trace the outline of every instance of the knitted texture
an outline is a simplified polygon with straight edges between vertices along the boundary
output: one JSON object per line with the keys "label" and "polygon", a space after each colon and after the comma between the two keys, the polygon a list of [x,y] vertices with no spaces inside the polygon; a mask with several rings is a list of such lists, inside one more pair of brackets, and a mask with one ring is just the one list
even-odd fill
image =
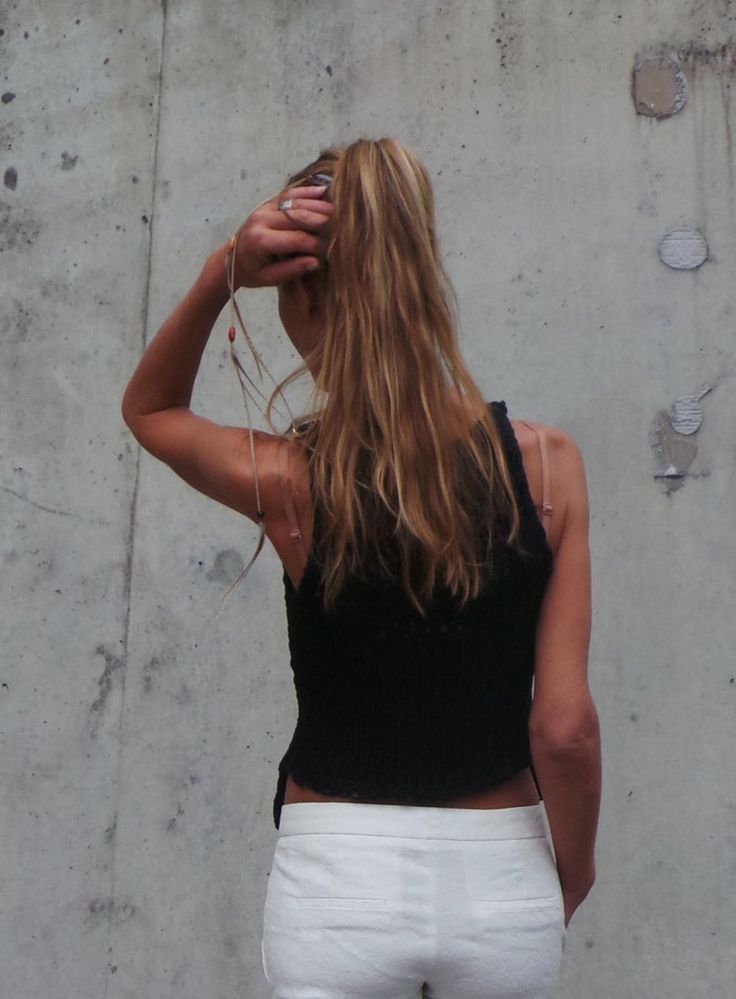
{"label": "knitted texture", "polygon": [[501,545],[494,549],[494,578],[463,609],[443,586],[422,618],[404,593],[400,581],[386,577],[350,577],[334,610],[326,614],[320,605],[321,585],[316,553],[319,518],[315,510],[314,539],[304,574],[297,590],[284,571],[285,598],[292,669],[299,714],[292,740],[279,764],[273,818],[278,829],[288,773],[298,783],[328,795],[427,806],[489,788],[531,765],[528,729],[534,662],[536,624],[543,595],[552,569],[552,554],[530,493],[519,448],[503,401],[488,403],[498,427],[520,511],[522,550]]}

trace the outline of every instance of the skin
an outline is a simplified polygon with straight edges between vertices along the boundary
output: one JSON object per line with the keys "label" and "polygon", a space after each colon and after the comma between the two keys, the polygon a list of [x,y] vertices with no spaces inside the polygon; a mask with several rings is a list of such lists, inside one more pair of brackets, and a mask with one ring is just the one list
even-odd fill
{"label": "skin", "polygon": [[[547,438],[553,515],[548,526],[548,540],[554,555],[554,566],[541,609],[536,638],[534,701],[530,721],[532,756],[545,801],[565,905],[565,925],[588,893],[595,877],[594,846],[600,795],[600,742],[597,714],[588,688],[587,663],[591,613],[587,489],[582,458],[575,442],[560,429],[536,424]],[[146,349],[126,389],[122,405],[123,418],[141,445],[199,491],[257,521],[257,502],[248,431],[242,427],[224,427],[193,413],[189,407],[193,385],[209,335],[229,297],[224,262],[232,240],[212,252],[195,282]],[[319,303],[313,300],[303,278],[320,265],[325,243],[319,234],[333,211],[321,188],[305,187],[284,192],[294,203],[288,214],[277,209],[277,198],[258,207],[241,226],[236,247],[235,288],[278,287],[280,321],[294,346],[304,358],[319,340],[321,329]],[[307,555],[291,541],[276,467],[276,449],[282,438],[255,430],[256,461],[266,532],[294,585],[300,585]],[[527,768],[509,780],[485,791],[444,802],[442,807],[503,808],[537,804],[539,794]],[[296,512],[307,551],[311,542],[312,518],[306,460],[297,442],[287,442]],[[519,421],[512,421],[534,502],[541,504],[541,463],[536,435]],[[284,802],[353,800],[322,795],[288,778]],[[459,427],[476,417],[449,390],[447,412]]]}

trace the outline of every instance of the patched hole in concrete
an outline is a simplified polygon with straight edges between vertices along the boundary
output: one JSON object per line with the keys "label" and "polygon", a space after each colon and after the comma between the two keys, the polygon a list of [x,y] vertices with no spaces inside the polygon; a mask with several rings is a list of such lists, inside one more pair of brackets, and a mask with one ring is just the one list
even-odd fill
{"label": "patched hole in concrete", "polygon": [[659,481],[667,493],[680,489],[698,452],[695,436],[703,421],[703,411],[700,401],[715,386],[708,384],[697,394],[690,394],[677,398],[668,411],[662,410],[657,412],[650,428],[649,442],[654,452],[655,462],[654,478]]}
{"label": "patched hole in concrete", "polygon": [[659,245],[659,254],[662,261],[668,266],[674,269],[693,269],[698,267],[708,258],[708,249],[706,241],[702,234],[696,229],[687,227],[670,230],[662,238]]}
{"label": "patched hole in concrete", "polygon": [[713,388],[709,385],[701,391],[700,395],[688,395],[678,398],[670,408],[669,417],[672,428],[681,435],[692,435],[700,428],[703,418],[703,411],[700,399]]}
{"label": "patched hole in concrete", "polygon": [[686,103],[687,93],[687,81],[677,62],[667,56],[660,56],[642,59],[637,55],[635,59],[632,90],[636,112],[650,117],[661,118],[669,117],[679,112]]}

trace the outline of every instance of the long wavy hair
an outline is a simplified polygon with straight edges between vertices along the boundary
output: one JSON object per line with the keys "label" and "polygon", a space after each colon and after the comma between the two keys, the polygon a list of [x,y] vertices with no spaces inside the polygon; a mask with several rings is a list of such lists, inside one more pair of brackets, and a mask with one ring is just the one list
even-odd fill
{"label": "long wavy hair", "polygon": [[[311,163],[289,177],[285,188],[296,186],[316,171],[332,177],[326,196],[334,205],[327,234],[325,262],[320,270],[303,278],[313,300],[321,303],[322,337],[305,362],[278,385],[268,402],[268,420],[275,397],[309,368],[315,377],[308,413],[291,429],[307,450],[314,502],[320,509],[320,559],[324,607],[332,608],[349,574],[362,574],[372,565],[399,577],[409,598],[422,616],[437,586],[443,584],[463,603],[477,596],[493,569],[496,542],[519,543],[519,511],[498,431],[486,403],[463,361],[458,347],[455,294],[439,257],[432,188],[427,171],[412,152],[391,137],[375,141],[361,139],[344,148],[327,148]],[[449,389],[454,388],[470,414],[466,422],[451,419]]]}

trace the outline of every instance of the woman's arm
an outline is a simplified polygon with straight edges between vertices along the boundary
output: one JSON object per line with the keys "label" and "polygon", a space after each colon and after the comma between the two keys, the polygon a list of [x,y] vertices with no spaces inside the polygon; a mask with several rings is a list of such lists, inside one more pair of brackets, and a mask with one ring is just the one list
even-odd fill
{"label": "woman's arm", "polygon": [[599,810],[601,779],[600,744],[598,717],[588,685],[588,654],[591,625],[590,562],[588,540],[588,496],[582,456],[574,441],[559,430],[551,440],[551,462],[558,496],[564,490],[565,499],[563,529],[540,613],[536,642],[534,699],[530,719],[530,733],[533,762],[548,817],[565,904],[565,923],[588,893],[595,879],[594,848]]}
{"label": "woman's arm", "polygon": [[[122,401],[122,417],[141,445],[199,491],[257,520],[254,478],[248,447],[248,431],[237,427],[224,427],[194,414],[189,408],[192,391],[205,347],[218,316],[229,297],[225,267],[229,242],[211,253],[193,285],[148,345],[126,389]],[[325,188],[308,187],[289,190],[295,208],[288,215],[278,210],[274,201],[257,208],[246,221],[239,232],[235,270],[235,287],[260,287],[295,279],[318,266],[322,244],[317,231],[328,220],[332,205],[320,199]],[[290,259],[275,261],[275,255],[288,255]]]}

